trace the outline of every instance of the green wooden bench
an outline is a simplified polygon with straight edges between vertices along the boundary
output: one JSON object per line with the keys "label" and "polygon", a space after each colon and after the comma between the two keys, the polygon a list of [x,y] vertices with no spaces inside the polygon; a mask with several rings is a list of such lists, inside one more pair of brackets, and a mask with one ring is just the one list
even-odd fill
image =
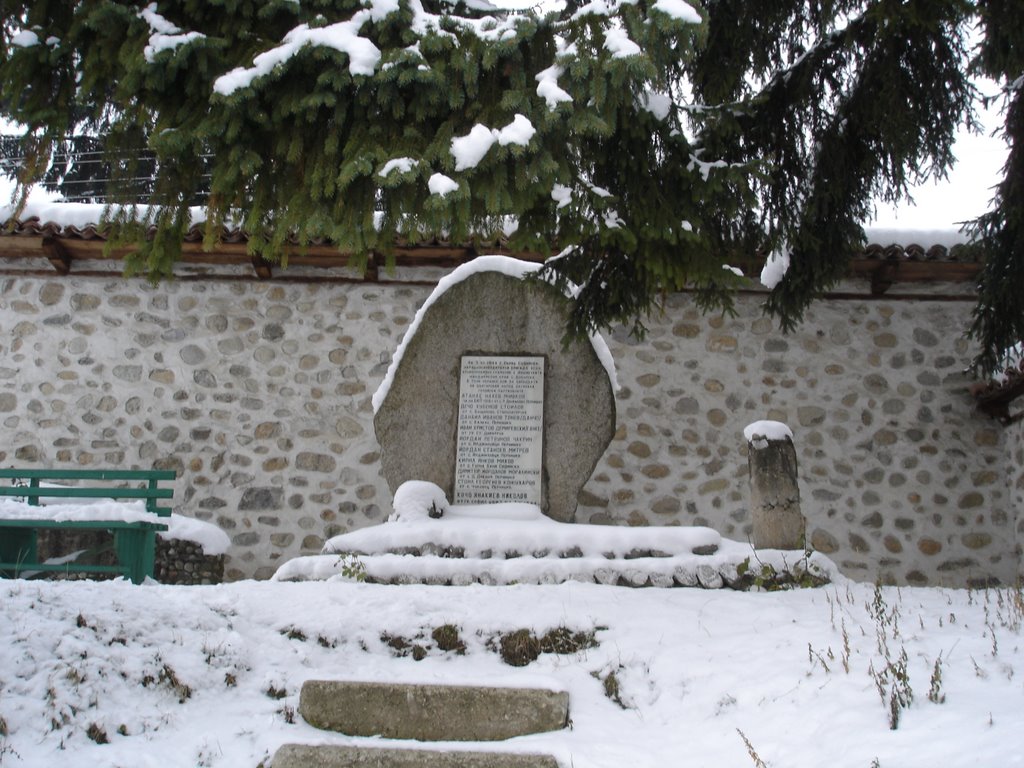
{"label": "green wooden bench", "polygon": [[[156,532],[169,529],[167,525],[153,521],[92,520],[88,519],[57,520],[40,513],[38,518],[33,516],[4,519],[0,514],[0,577],[11,578],[23,573],[47,571],[120,574],[137,584],[154,574]],[[170,517],[171,507],[157,505],[159,501],[173,498],[173,489],[160,487],[160,481],[172,481],[177,477],[174,470],[85,470],[63,469],[0,469],[0,496],[23,498],[31,506],[39,506],[42,498],[77,499],[145,500],[145,509],[159,517]],[[37,553],[37,534],[42,529],[73,531],[92,530],[113,532],[118,565],[96,565],[80,563],[39,563]],[[75,482],[77,485],[42,486],[39,481]],[[103,487],[100,482],[122,484]],[[4,480],[28,484],[5,484]],[[125,487],[124,483],[145,484]]]}

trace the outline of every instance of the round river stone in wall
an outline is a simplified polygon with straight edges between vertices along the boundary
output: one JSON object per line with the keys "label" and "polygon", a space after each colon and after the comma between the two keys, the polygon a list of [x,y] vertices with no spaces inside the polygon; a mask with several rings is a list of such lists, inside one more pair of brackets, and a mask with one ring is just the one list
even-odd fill
{"label": "round river stone in wall", "polygon": [[590,342],[582,341],[563,346],[569,300],[547,285],[484,270],[473,274],[441,294],[426,310],[395,371],[392,384],[373,421],[381,450],[381,470],[393,494],[404,481],[417,480],[434,482],[452,499],[454,488],[461,356],[467,355],[540,356],[545,357],[542,486],[542,510],[548,517],[568,523],[574,520],[578,496],[613,437],[615,429],[615,402],[609,377]]}

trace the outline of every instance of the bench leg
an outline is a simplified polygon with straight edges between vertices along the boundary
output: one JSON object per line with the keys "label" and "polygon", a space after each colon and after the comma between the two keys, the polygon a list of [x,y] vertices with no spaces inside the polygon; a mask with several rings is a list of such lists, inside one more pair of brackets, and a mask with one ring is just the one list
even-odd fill
{"label": "bench leg", "polygon": [[[32,528],[4,528],[0,533],[0,562],[33,564],[37,562],[37,531]],[[19,575],[16,570],[7,570],[0,572],[0,576],[7,578],[15,578]]]}
{"label": "bench leg", "polygon": [[115,543],[119,563],[128,567],[128,575],[133,584],[140,584],[148,577],[152,577],[154,573],[155,551],[155,530],[120,530],[115,533]]}

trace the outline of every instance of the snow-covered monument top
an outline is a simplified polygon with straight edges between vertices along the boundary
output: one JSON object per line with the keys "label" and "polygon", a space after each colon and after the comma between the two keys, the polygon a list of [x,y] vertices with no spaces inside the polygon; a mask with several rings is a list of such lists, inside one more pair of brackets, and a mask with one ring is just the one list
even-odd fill
{"label": "snow-covered monument top", "polygon": [[448,499],[469,503],[526,502],[536,504],[548,517],[567,522],[574,520],[578,496],[615,432],[614,369],[606,343],[599,337],[563,345],[568,298],[551,285],[530,278],[539,266],[503,257],[481,257],[446,276],[420,309],[394,356],[391,367],[373,399],[382,471],[393,493],[407,481],[427,481],[441,487]]}

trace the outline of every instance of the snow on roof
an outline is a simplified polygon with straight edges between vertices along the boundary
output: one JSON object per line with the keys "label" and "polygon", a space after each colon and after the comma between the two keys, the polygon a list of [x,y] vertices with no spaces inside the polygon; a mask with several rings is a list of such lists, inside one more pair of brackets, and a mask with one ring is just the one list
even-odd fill
{"label": "snow on roof", "polygon": [[[104,213],[108,208],[104,203],[76,203],[47,200],[42,196],[33,196],[19,215],[21,222],[36,218],[41,223],[51,223],[64,227],[73,227],[81,229],[91,226],[97,226],[102,222]],[[195,225],[206,221],[206,207],[192,206],[189,210],[191,223]],[[16,212],[13,204],[0,205],[0,222],[7,221]],[[136,208],[141,217],[145,215],[148,206],[141,205]],[[109,206],[111,213],[116,213],[122,206]]]}
{"label": "snow on roof", "polygon": [[913,245],[926,246],[940,245],[948,249],[956,245],[962,245],[969,242],[969,236],[959,227],[950,227],[930,229],[912,228],[878,227],[869,226],[865,228],[866,241],[884,246],[895,245],[905,247]]}
{"label": "snow on roof", "polygon": [[[542,265],[508,257],[491,255],[478,257],[471,261],[458,267],[439,281],[436,287],[419,309],[396,350],[384,379],[372,397],[373,412],[377,412],[387,395],[393,382],[395,374],[407,347],[415,335],[427,310],[450,288],[476,274],[486,272],[494,272],[519,279],[523,279],[540,269]],[[618,385],[613,358],[605,340],[600,334],[595,333],[590,335],[590,341],[612,384],[613,391],[618,391]]]}

